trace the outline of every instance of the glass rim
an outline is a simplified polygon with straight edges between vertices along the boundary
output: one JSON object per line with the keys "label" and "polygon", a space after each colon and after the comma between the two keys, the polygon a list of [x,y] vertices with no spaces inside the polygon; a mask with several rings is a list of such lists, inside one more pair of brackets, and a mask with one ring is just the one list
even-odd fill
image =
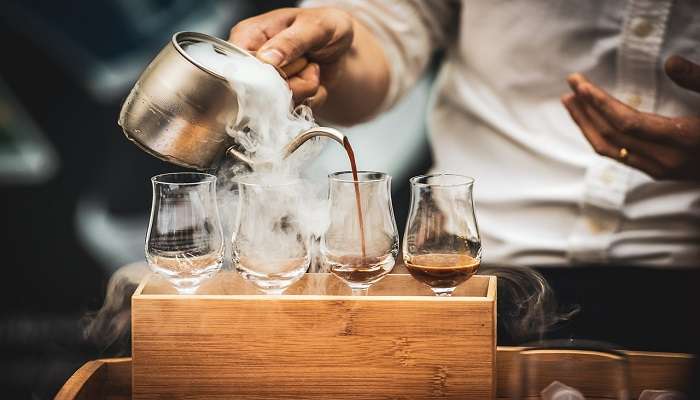
{"label": "glass rim", "polygon": [[[216,182],[217,179],[215,175],[210,174],[201,172],[170,172],[156,175],[151,178],[152,183],[162,184],[183,186],[192,185],[196,185],[206,183]],[[178,182],[165,180],[169,177],[180,176],[184,176],[187,175],[197,176],[203,178],[197,181],[185,182]]]}
{"label": "glass rim", "polygon": [[[413,177],[409,179],[410,184],[414,186],[421,187],[450,187],[469,186],[474,185],[475,179],[469,176],[459,174],[449,173],[437,173],[433,174],[418,175]],[[422,180],[436,177],[455,177],[464,179],[462,182],[454,183],[430,183],[418,182]]]}
{"label": "glass rim", "polygon": [[373,179],[364,180],[360,180],[348,179],[340,178],[340,175],[350,174],[352,177],[352,171],[348,170],[344,171],[339,171],[328,174],[328,179],[332,181],[344,183],[353,183],[361,184],[383,182],[391,178],[391,176],[387,173],[375,171],[365,170],[357,170],[358,178],[360,175],[375,174],[380,175],[380,177]]}

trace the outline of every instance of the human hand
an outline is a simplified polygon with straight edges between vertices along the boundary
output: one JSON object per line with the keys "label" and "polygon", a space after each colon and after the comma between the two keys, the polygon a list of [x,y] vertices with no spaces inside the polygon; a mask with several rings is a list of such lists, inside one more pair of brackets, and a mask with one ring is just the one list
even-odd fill
{"label": "human hand", "polygon": [[[562,97],[562,102],[586,138],[597,153],[625,163],[644,172],[657,179],[671,179],[700,181],[700,116],[667,117],[656,114],[639,111],[619,101],[591,82],[581,74],[576,73],[568,76],[568,82],[573,92]],[[700,66],[679,56],[672,56],[665,62],[665,71],[670,79],[683,88],[700,93]]]}
{"label": "human hand", "polygon": [[[342,10],[331,8],[286,8],[273,11],[241,21],[231,29],[229,41],[256,54],[259,59],[282,69],[288,74],[288,81],[295,103],[304,102],[312,108],[320,107],[325,101],[327,96],[327,88],[339,79],[342,72],[342,63],[353,42],[353,21],[351,16]],[[309,62],[304,62],[304,58],[308,58]]]}

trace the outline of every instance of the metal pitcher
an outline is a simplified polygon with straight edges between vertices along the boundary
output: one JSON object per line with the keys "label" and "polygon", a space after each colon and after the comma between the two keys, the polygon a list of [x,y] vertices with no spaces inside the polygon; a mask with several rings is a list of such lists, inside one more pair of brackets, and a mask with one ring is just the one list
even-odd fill
{"label": "metal pitcher", "polygon": [[[127,138],[148,153],[170,163],[200,170],[211,169],[225,154],[239,161],[250,164],[250,160],[240,153],[234,139],[226,133],[226,125],[237,118],[238,106],[236,94],[225,78],[195,61],[184,49],[187,45],[200,42],[211,43],[216,51],[225,54],[239,53],[258,60],[248,52],[226,41],[205,34],[193,32],[180,32],[173,35],[172,39],[160,52],[141,75],[122,106],[118,122]],[[286,157],[311,138],[319,136],[329,137],[343,144],[344,134],[332,128],[316,127],[300,133],[283,151]]]}

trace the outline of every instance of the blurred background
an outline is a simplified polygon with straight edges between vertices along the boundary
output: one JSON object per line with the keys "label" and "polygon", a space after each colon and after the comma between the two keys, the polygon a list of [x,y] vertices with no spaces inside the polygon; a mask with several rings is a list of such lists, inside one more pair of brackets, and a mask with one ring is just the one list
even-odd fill
{"label": "blurred background", "polygon": [[[176,31],[193,30],[227,38],[229,29],[239,20],[275,8],[295,5],[295,1],[227,0],[113,0],[91,1],[5,0],[0,8],[0,31],[5,47],[0,66],[0,185],[5,237],[3,272],[5,287],[0,293],[0,384],[5,398],[50,398],[71,373],[88,359],[111,355],[125,349],[104,349],[83,339],[81,318],[101,306],[109,276],[120,266],[144,259],[143,245],[151,199],[150,176],[178,169],[140,151],[125,139],[116,122],[121,104],[141,72]],[[423,122],[429,84],[426,79],[394,111],[371,123],[347,131],[356,149],[360,168],[387,171],[394,176],[394,199],[399,225],[405,221],[408,205],[407,178],[430,168],[430,158]],[[310,169],[315,177],[322,178],[330,171],[348,169],[346,157],[339,146],[329,146]]]}

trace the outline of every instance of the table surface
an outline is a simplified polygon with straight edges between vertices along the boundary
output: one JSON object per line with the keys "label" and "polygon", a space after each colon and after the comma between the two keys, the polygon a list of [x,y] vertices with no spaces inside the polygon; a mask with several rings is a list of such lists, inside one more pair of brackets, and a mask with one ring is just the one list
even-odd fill
{"label": "table surface", "polygon": [[[105,398],[116,400],[131,399],[131,358],[116,358],[90,361],[77,370],[64,385],[56,396],[56,400],[88,399]],[[687,389],[694,357],[688,354],[672,353],[635,352],[625,352],[629,360],[630,390],[633,398],[636,398],[643,389],[658,389],[683,391]],[[511,399],[515,388],[513,377],[515,370],[518,352],[523,348],[517,347],[499,347],[497,353],[497,399]]]}

